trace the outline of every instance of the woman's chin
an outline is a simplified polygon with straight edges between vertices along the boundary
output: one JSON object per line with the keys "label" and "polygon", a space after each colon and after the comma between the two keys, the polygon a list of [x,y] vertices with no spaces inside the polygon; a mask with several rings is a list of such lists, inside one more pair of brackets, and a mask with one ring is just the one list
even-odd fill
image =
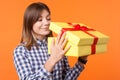
{"label": "woman's chin", "polygon": [[48,35],[50,32],[51,31],[45,31],[45,35]]}

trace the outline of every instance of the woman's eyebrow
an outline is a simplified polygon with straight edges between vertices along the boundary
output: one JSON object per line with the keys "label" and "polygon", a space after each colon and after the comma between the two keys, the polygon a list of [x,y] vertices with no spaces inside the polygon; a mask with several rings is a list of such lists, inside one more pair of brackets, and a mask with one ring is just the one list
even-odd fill
{"label": "woman's eyebrow", "polygon": [[[48,16],[44,16],[46,17],[50,17],[50,14],[46,15]],[[42,16],[38,17],[40,18],[44,17]]]}

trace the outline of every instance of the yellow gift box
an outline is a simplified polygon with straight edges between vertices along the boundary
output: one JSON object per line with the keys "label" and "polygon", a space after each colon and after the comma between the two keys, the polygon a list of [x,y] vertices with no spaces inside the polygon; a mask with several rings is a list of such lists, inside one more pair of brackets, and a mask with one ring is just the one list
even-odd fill
{"label": "yellow gift box", "polygon": [[[65,54],[68,56],[82,56],[92,54],[105,52],[107,48],[107,44],[109,37],[89,27],[83,24],[79,23],[73,23],[57,22],[51,22],[49,29],[55,33],[57,33],[58,34],[61,30],[63,33],[66,32],[66,37],[68,38],[68,42],[66,46],[68,46],[70,43],[71,47],[70,50]],[[52,39],[48,38],[48,50],[49,52],[49,47],[51,40]]]}
{"label": "yellow gift box", "polygon": [[[75,45],[89,45],[93,44],[94,38],[94,37],[86,33],[82,30],[72,30],[74,31],[67,30],[66,33],[66,37],[68,38],[68,42],[69,41]],[[83,25],[85,24],[77,23],[71,23],[74,24],[73,25],[71,25],[67,24],[69,23],[61,22],[51,22],[50,25],[49,29],[54,32],[58,34],[63,28],[74,28],[74,26],[73,26],[75,24],[78,24],[82,26],[86,26],[87,25]],[[87,30],[89,31],[85,31],[93,35],[98,37],[99,38],[97,42],[97,44],[106,44],[108,41],[109,37],[95,30]],[[90,28],[90,27],[87,26],[87,27]]]}
{"label": "yellow gift box", "polygon": [[[65,48],[70,45],[71,45],[70,49],[68,51],[65,55],[68,56],[73,56],[77,57],[81,56],[90,55],[91,53],[91,46],[90,45],[76,46],[69,42],[68,42],[65,47]],[[96,51],[97,55],[98,53],[102,53],[106,51],[107,49],[107,45],[105,44],[100,44],[96,45]],[[48,40],[48,52],[50,55],[50,47],[52,40],[53,37],[49,37]]]}

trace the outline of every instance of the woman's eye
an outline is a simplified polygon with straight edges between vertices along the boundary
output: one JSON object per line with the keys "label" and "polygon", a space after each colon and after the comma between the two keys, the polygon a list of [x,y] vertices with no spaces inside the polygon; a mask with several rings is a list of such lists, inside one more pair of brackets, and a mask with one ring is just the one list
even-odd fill
{"label": "woman's eye", "polygon": [[38,21],[42,21],[42,19],[38,19]]}
{"label": "woman's eye", "polygon": [[[44,19],[40,18],[39,17],[38,21],[42,21]],[[52,19],[50,18],[46,18],[46,20],[50,21]]]}
{"label": "woman's eye", "polygon": [[47,20],[51,20],[51,18],[47,18]]}

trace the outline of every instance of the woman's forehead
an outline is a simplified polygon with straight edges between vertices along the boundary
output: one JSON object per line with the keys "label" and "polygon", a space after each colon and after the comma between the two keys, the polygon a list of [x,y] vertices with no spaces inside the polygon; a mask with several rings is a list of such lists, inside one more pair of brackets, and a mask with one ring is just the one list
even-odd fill
{"label": "woman's forehead", "polygon": [[40,17],[46,17],[50,16],[50,13],[46,10],[45,9],[40,12]]}

